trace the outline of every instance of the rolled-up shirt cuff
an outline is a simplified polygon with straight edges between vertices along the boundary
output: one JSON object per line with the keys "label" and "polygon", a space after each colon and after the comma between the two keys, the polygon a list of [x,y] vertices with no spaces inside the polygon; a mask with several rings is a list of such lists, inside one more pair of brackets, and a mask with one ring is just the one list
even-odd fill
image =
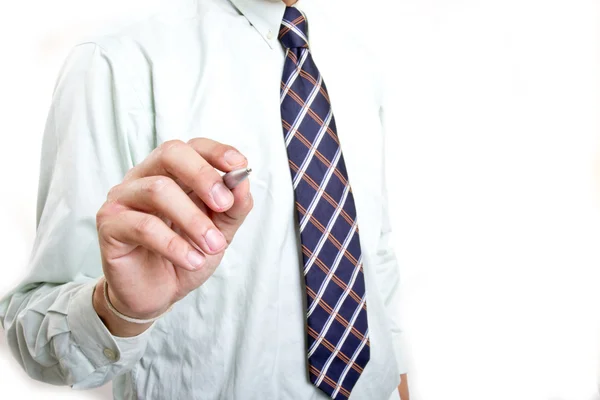
{"label": "rolled-up shirt cuff", "polygon": [[111,334],[96,312],[93,306],[93,295],[96,282],[83,285],[71,298],[68,307],[67,319],[72,339],[88,359],[96,370],[110,364],[115,368],[131,369],[142,356],[145,351],[154,324],[140,335],[132,337],[117,337]]}

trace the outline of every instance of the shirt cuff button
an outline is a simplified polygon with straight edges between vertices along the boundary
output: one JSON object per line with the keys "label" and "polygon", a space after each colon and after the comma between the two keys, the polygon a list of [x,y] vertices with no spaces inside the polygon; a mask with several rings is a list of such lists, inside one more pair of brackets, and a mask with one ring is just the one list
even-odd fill
{"label": "shirt cuff button", "polygon": [[109,348],[105,348],[103,352],[103,353],[109,360],[114,362],[115,361],[117,360],[117,354],[113,350]]}

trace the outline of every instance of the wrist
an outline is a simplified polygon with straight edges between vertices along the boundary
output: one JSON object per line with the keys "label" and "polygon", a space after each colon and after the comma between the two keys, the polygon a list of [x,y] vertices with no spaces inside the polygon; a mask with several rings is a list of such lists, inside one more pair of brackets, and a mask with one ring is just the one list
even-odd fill
{"label": "wrist", "polygon": [[131,337],[139,335],[148,329],[153,323],[140,324],[132,323],[124,320],[116,316],[107,306],[104,295],[104,277],[103,277],[97,281],[93,296],[93,306],[99,317],[112,335],[119,337]]}

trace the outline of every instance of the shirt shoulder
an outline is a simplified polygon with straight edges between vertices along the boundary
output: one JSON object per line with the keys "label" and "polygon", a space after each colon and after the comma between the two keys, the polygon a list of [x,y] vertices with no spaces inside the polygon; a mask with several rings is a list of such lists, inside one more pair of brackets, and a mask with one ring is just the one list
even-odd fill
{"label": "shirt shoulder", "polygon": [[165,65],[184,61],[187,57],[202,56],[208,35],[214,35],[215,25],[225,25],[227,19],[240,16],[234,8],[226,6],[225,2],[214,0],[207,0],[200,2],[195,1],[183,2],[179,1],[163,7],[152,14],[129,23],[113,24],[79,42],[75,47],[92,44],[100,48],[111,69],[115,79],[124,86],[131,86],[146,106],[150,107],[152,82],[155,72]]}
{"label": "shirt shoulder", "polygon": [[215,0],[207,0],[203,1],[190,1],[186,2],[176,1],[171,4],[164,5],[150,14],[142,18],[129,18],[127,22],[115,22],[106,26],[103,30],[87,38],[83,42],[94,42],[104,49],[114,54],[127,50],[126,45],[134,45],[141,51],[148,51],[168,45],[172,47],[178,43],[172,43],[173,39],[184,40],[186,35],[193,35],[214,16],[218,15],[222,18],[229,13],[235,15],[232,11],[236,11],[231,7],[224,7],[223,2]]}

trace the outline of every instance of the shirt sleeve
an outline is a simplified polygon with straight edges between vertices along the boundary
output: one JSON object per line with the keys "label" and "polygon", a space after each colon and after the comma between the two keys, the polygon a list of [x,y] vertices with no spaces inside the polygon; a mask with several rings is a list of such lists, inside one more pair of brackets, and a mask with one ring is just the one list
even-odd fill
{"label": "shirt sleeve", "polygon": [[386,308],[392,337],[396,361],[401,374],[407,373],[408,367],[407,363],[405,337],[403,333],[400,304],[401,300],[401,290],[400,269],[392,243],[392,227],[390,221],[385,165],[385,138],[390,130],[387,113],[389,105],[388,89],[385,71],[380,70],[378,74],[380,78],[378,87],[381,104],[380,109],[380,118],[384,137],[382,171],[382,212],[381,216],[382,221],[379,239],[374,264],[384,304]]}
{"label": "shirt sleeve", "polygon": [[44,133],[38,194],[37,231],[29,266],[29,274],[20,285],[0,301],[0,318],[12,353],[27,373],[34,379],[58,385],[69,385],[77,389],[98,387],[132,368],[144,353],[152,328],[133,338],[114,337],[103,324],[92,306],[92,296],[95,285],[102,273],[95,218],[97,211],[104,201],[109,188],[120,182],[132,164],[127,133],[133,129],[128,104],[132,96],[121,82],[126,80],[124,73],[98,44],[89,42],[75,46],[64,64],[56,84]]}

